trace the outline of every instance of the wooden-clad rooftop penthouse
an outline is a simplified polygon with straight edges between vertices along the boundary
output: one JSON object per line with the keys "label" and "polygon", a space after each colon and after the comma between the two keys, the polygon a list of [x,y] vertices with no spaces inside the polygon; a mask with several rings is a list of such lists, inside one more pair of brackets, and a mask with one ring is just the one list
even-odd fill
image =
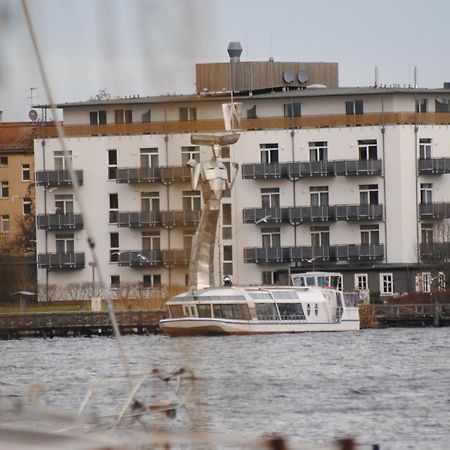
{"label": "wooden-clad rooftop penthouse", "polygon": [[338,88],[338,63],[312,62],[277,62],[273,61],[257,62],[238,61],[230,63],[196,64],[196,85],[197,93],[221,93],[225,91],[231,91],[230,78],[232,82],[233,91],[246,92],[255,92],[273,89],[290,88],[301,88],[312,85],[324,85],[330,88]]}

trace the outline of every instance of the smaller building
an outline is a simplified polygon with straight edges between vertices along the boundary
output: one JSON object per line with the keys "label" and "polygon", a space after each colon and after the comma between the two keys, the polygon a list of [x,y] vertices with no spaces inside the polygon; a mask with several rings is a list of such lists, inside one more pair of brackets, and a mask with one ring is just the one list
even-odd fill
{"label": "smaller building", "polygon": [[35,136],[35,123],[13,122],[11,123],[0,123],[0,271],[2,282],[0,289],[0,301],[8,301],[10,292],[28,287],[35,284],[35,252],[34,197],[34,157],[33,140]]}

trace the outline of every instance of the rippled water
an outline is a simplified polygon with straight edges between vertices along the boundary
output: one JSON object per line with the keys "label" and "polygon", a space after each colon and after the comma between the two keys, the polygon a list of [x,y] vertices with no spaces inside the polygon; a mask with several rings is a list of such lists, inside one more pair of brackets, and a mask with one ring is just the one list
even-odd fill
{"label": "rippled water", "polygon": [[[329,442],[339,437],[354,436],[361,444],[379,444],[382,449],[450,449],[450,328],[409,329],[364,330],[360,332],[196,338],[170,338],[163,336],[125,336],[124,341],[132,370],[156,367],[171,369],[183,366],[192,368],[199,380],[196,384],[196,407],[201,409],[201,427],[207,431],[231,432],[238,431],[254,434],[278,433],[301,442]],[[121,371],[121,367],[114,338],[59,338],[55,339],[28,339],[1,342],[0,376],[3,384],[35,381],[77,381]],[[80,401],[79,394],[71,394],[68,384],[52,393],[51,403],[67,408]],[[186,427],[189,421],[182,411],[174,421],[175,426]]]}

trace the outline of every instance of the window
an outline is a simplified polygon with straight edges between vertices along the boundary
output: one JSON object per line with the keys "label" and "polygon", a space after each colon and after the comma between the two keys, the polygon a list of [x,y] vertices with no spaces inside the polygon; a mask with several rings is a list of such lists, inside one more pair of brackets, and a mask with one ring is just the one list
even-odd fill
{"label": "window", "polygon": [[288,104],[284,104],[284,117],[300,117],[301,115],[301,104],[299,103],[290,103]]}
{"label": "window", "polygon": [[73,233],[57,233],[55,237],[56,245],[56,252],[59,253],[73,253],[74,251],[74,237]]}
{"label": "window", "polygon": [[393,274],[391,273],[381,273],[379,274],[380,280],[380,294],[383,295],[392,295],[393,293]]}
{"label": "window", "polygon": [[311,245],[313,248],[316,247],[330,246],[330,238],[329,227],[327,226],[313,226],[310,228],[311,236]]}
{"label": "window", "polygon": [[361,245],[379,244],[379,226],[377,225],[361,225],[360,227],[361,241]]}
{"label": "window", "polygon": [[109,223],[117,223],[118,221],[119,203],[118,198],[118,194],[116,193],[110,193],[109,196]]}
{"label": "window", "polygon": [[419,159],[431,159],[432,143],[432,139],[430,138],[420,138],[419,141]]}
{"label": "window", "polygon": [[228,203],[224,203],[223,205],[222,203],[222,239],[231,239],[232,237],[232,205]]}
{"label": "window", "polygon": [[107,123],[107,117],[106,110],[101,110],[99,111],[91,111],[90,114],[90,124],[92,125],[105,124]]}
{"label": "window", "polygon": [[327,149],[327,142],[325,141],[318,141],[316,142],[309,142],[309,147],[310,161],[313,162],[322,161],[326,161],[328,160]]}
{"label": "window", "polygon": [[421,243],[424,244],[432,244],[433,242],[433,224],[429,223],[422,223],[421,226]]}
{"label": "window", "polygon": [[355,284],[355,288],[356,290],[360,290],[367,291],[368,289],[368,274],[355,274],[354,276]]}
{"label": "window", "polygon": [[188,211],[197,211],[201,210],[201,198],[200,191],[196,190],[194,191],[183,191],[182,196],[183,194],[183,210]]}
{"label": "window", "polygon": [[279,273],[274,271],[262,271],[262,284],[265,285],[273,285],[278,284],[279,280]]}
{"label": "window", "polygon": [[187,164],[190,160],[194,160],[198,162],[200,162],[200,151],[198,146],[182,146],[181,149],[181,162],[183,166],[187,165]]}
{"label": "window", "polygon": [[226,275],[233,275],[233,255],[232,246],[230,245],[224,245],[223,248],[223,274]]}
{"label": "window", "polygon": [[0,198],[5,199],[9,197],[9,185],[8,181],[0,181]]}
{"label": "window", "polygon": [[423,113],[427,112],[427,99],[425,98],[421,98],[423,99],[416,99],[416,112],[419,113]]}
{"label": "window", "polygon": [[377,184],[373,184],[371,185],[361,185],[359,186],[360,196],[360,204],[363,205],[378,205],[378,186]]}
{"label": "window", "polygon": [[151,109],[149,109],[144,113],[142,115],[142,122],[144,123],[151,122]]}
{"label": "window", "polygon": [[55,195],[55,213],[58,214],[66,214],[73,213],[74,211],[74,206],[73,195],[71,194],[64,194],[59,195]]}
{"label": "window", "polygon": [[310,187],[310,196],[311,206],[316,207],[324,206],[328,206],[329,204],[329,199],[328,186],[319,186],[315,187]]}
{"label": "window", "polygon": [[228,146],[223,146],[225,147],[221,147],[221,158],[224,159],[230,159],[230,147]]}
{"label": "window", "polygon": [[275,247],[281,247],[281,239],[280,228],[263,228],[261,229],[262,239],[262,247],[266,248]]}
{"label": "window", "polygon": [[0,167],[7,167],[8,165],[8,157],[6,156],[1,156],[0,159]]}
{"label": "window", "polygon": [[115,232],[114,233],[110,233],[110,262],[118,262],[120,253],[119,250],[119,233]]}
{"label": "window", "polygon": [[141,192],[141,211],[143,212],[147,212],[152,211],[156,212],[160,210],[160,205],[159,192]]}
{"label": "window", "polygon": [[22,199],[22,203],[23,215],[30,215],[32,212],[32,206],[31,199],[27,197],[26,197]]}
{"label": "window", "polygon": [[279,151],[278,144],[274,143],[270,144],[260,144],[261,159],[261,163],[269,164],[278,162],[279,160]]}
{"label": "window", "polygon": [[120,288],[120,276],[118,275],[111,275],[110,280],[111,289],[116,289]]}
{"label": "window", "polygon": [[22,181],[30,181],[31,176],[29,175],[31,174],[30,169],[30,165],[28,164],[22,164]]}
{"label": "window", "polygon": [[438,272],[438,290],[440,291],[445,290],[446,286],[446,276],[444,272]]}
{"label": "window", "polygon": [[1,215],[0,218],[0,233],[5,234],[9,233],[10,229],[10,219],[9,215]]}
{"label": "window", "polygon": [[125,110],[121,109],[119,110],[115,110],[115,123],[117,124],[128,123],[132,123],[132,110]]}
{"label": "window", "polygon": [[183,230],[183,248],[186,249],[190,249],[192,248],[192,244],[193,238],[195,234],[196,230],[194,229],[190,229],[192,230]]}
{"label": "window", "polygon": [[427,272],[423,272],[421,275],[421,278],[422,292],[426,293],[430,293],[431,292],[432,278],[431,273]]}
{"label": "window", "polygon": [[148,275],[143,275],[143,286],[146,287],[160,287],[161,285],[161,275],[159,274],[146,274]]}
{"label": "window", "polygon": [[346,111],[346,115],[354,115],[363,114],[363,100],[355,100],[351,101],[346,101],[345,104]]}
{"label": "window", "polygon": [[115,180],[117,177],[117,150],[115,149],[111,149],[109,150],[108,151],[108,180]]}
{"label": "window", "polygon": [[256,105],[255,105],[251,108],[247,109],[247,114],[246,112],[247,119],[255,119],[257,118]]}
{"label": "window", "polygon": [[447,98],[441,98],[439,99],[435,99],[435,112],[438,113],[446,113],[450,112],[450,100]]}
{"label": "window", "polygon": [[279,188],[261,188],[261,194],[262,208],[279,208],[280,206],[280,197]]}
{"label": "window", "polygon": [[421,203],[424,204],[431,204],[432,202],[432,183],[422,183],[420,186],[420,195]]}
{"label": "window", "polygon": [[54,154],[54,169],[58,171],[67,170],[68,170],[68,164],[72,164],[72,151],[68,151],[68,159],[67,161],[65,157],[63,151],[55,151]]}
{"label": "window", "polygon": [[145,250],[160,250],[160,232],[158,231],[145,231],[147,232],[142,232],[142,249]]}
{"label": "window", "polygon": [[145,167],[158,167],[159,163],[158,152],[158,148],[141,148],[140,151],[140,167],[144,168]]}
{"label": "window", "polygon": [[197,119],[197,111],[195,107],[180,107],[179,110],[179,120],[182,121],[196,121]]}
{"label": "window", "polygon": [[358,140],[359,156],[359,160],[365,161],[366,160],[377,160],[377,140]]}

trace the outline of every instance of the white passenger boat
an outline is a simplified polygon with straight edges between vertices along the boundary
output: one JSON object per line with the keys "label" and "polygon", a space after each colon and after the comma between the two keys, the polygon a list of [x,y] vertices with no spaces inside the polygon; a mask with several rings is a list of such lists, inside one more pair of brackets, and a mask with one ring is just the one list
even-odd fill
{"label": "white passenger boat", "polygon": [[310,272],[303,274],[297,274],[292,277],[295,286],[232,287],[234,286],[214,287],[188,291],[176,296],[167,302],[170,318],[164,319],[160,322],[161,330],[166,334],[172,336],[270,333],[287,333],[341,331],[359,331],[359,314],[354,297],[348,296],[341,291],[342,279],[341,274],[333,273]]}

